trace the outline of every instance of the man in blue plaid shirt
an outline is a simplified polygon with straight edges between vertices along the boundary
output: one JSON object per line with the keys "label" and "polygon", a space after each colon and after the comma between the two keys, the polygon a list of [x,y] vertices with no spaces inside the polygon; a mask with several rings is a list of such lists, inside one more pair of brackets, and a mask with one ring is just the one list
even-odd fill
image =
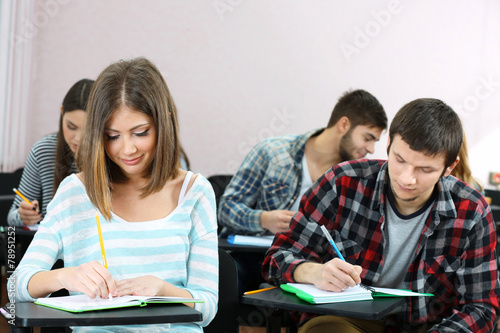
{"label": "man in blue plaid shirt", "polygon": [[[346,160],[362,158],[368,153],[373,153],[375,143],[387,126],[387,118],[383,107],[374,96],[363,90],[356,90],[345,93],[336,103],[326,128],[312,131],[298,136],[285,136],[263,140],[252,149],[227,187],[219,205],[219,223],[225,226],[221,235],[234,234],[261,235],[265,233],[272,234],[288,229],[292,216],[298,209],[300,198],[311,185],[332,166]],[[232,253],[238,267],[239,285],[240,292],[258,288],[260,282],[264,282],[260,272],[263,256],[259,254],[245,253]]]}
{"label": "man in blue plaid shirt", "polygon": [[[481,193],[449,174],[459,162],[458,153],[463,141],[463,129],[458,115],[442,101],[434,99],[419,99],[405,105],[396,115],[389,128],[388,161],[360,160],[341,163],[330,170],[307,191],[301,201],[299,211],[293,218],[289,230],[277,235],[266,257],[262,270],[265,277],[272,284],[295,282],[313,284],[321,289],[338,292],[360,283],[373,286],[405,289],[435,295],[430,297],[409,297],[402,312],[381,321],[374,321],[332,316],[317,316],[307,313],[300,314],[299,333],[335,332],[491,332],[499,309],[498,298],[500,294],[495,249],[497,239],[490,208]],[[346,261],[340,260],[320,229],[324,224]]]}

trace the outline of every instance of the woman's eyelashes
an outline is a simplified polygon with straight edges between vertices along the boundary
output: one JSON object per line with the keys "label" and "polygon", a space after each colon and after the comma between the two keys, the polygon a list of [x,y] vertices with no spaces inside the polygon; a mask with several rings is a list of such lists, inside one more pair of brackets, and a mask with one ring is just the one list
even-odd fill
{"label": "woman's eyelashes", "polygon": [[78,127],[70,123],[67,123],[66,126],[69,130],[76,130]]}
{"label": "woman's eyelashes", "polygon": [[[147,136],[149,133],[149,129],[147,129],[141,132],[134,132],[133,135],[140,137]],[[112,141],[117,139],[121,135],[115,135],[105,134],[106,136],[106,140],[108,141]]]}
{"label": "woman's eyelashes", "polygon": [[150,129],[147,129],[143,131],[138,133],[133,133],[137,136],[146,136],[148,134],[149,130]]}
{"label": "woman's eyelashes", "polygon": [[107,141],[111,141],[115,140],[120,136],[118,135],[113,135],[105,134],[106,138]]}

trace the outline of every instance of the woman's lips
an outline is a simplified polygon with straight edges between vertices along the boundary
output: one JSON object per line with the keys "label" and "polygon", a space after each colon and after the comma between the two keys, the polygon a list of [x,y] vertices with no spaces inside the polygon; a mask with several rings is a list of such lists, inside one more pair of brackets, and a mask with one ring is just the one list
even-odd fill
{"label": "woman's lips", "polygon": [[138,163],[139,163],[139,162],[142,158],[142,156],[139,157],[134,159],[125,160],[127,159],[122,159],[122,162],[127,165],[134,165]]}

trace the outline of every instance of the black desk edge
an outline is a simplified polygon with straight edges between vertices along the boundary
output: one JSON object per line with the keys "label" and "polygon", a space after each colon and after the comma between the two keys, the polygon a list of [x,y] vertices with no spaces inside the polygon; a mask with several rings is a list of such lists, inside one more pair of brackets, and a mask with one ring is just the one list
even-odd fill
{"label": "black desk edge", "polygon": [[241,299],[241,303],[270,308],[293,311],[297,311],[321,314],[343,316],[354,318],[374,320],[381,320],[401,307],[407,299],[403,297],[385,298],[375,298],[374,300],[364,301],[347,302],[320,304],[311,304],[301,300],[293,294],[285,292],[278,288],[251,295],[243,295]]}

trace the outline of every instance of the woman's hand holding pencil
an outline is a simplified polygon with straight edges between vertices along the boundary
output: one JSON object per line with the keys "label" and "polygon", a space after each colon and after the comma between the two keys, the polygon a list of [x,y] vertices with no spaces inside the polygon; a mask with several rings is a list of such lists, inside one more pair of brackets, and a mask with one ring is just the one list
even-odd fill
{"label": "woman's hand holding pencil", "polygon": [[93,299],[97,297],[105,299],[117,294],[117,283],[113,278],[108,270],[99,262],[94,260],[75,267],[67,267],[52,272],[58,271],[56,280],[61,282],[61,287],[71,291],[76,291],[85,294]]}
{"label": "woman's hand holding pencil", "polygon": [[22,200],[18,209],[18,213],[24,225],[33,225],[41,221],[42,218],[39,209],[39,204],[37,200],[30,201],[18,190],[15,187],[13,190]]}

